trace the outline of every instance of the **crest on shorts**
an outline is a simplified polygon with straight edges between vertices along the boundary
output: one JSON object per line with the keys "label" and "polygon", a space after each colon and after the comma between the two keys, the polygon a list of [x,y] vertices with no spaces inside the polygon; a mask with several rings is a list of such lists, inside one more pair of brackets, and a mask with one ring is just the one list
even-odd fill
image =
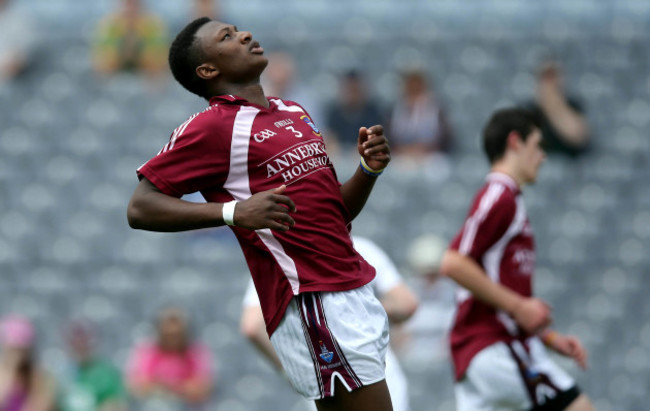
{"label": "crest on shorts", "polygon": [[311,127],[313,131],[317,136],[321,136],[321,134],[319,130],[315,125],[311,119],[306,115],[304,115],[300,117],[305,123]]}
{"label": "crest on shorts", "polygon": [[319,355],[322,359],[328,363],[331,363],[333,359],[333,352],[329,351],[326,347],[322,341],[318,341],[321,349],[321,353]]}

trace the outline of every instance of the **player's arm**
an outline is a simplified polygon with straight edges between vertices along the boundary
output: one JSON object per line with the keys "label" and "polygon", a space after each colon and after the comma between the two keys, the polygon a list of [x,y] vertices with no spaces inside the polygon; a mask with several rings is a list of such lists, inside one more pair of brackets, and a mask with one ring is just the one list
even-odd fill
{"label": "player's arm", "polygon": [[246,306],[243,310],[240,325],[240,331],[248,340],[252,342],[255,346],[271,363],[277,370],[283,370],[282,365],[271,343],[266,330],[262,312],[260,306]]}
{"label": "player's arm", "polygon": [[402,323],[412,317],[418,307],[419,302],[416,296],[405,283],[400,283],[381,296],[380,300],[386,312],[390,322],[393,324],[397,324]]}
{"label": "player's arm", "polygon": [[[172,232],[214,227],[225,225],[223,217],[223,204],[217,203],[193,203],[165,194],[146,178],[142,178],[135,190],[128,205],[127,214],[129,225],[133,228],[151,231]],[[296,210],[295,205],[290,198],[282,194],[287,187],[282,186],[278,188],[258,193],[246,200],[236,204],[233,219],[236,226],[255,230],[265,228],[281,231],[288,231],[295,223],[289,213]]]}
{"label": "player's arm", "polygon": [[548,326],[551,322],[550,309],[544,301],[534,298],[527,298],[502,285],[492,281],[479,264],[470,257],[453,250],[448,250],[444,256],[441,268],[441,274],[447,276],[469,291],[477,298],[494,307],[509,313],[517,323],[527,332],[533,334]]}
{"label": "player's arm", "polygon": [[[359,153],[370,170],[380,172],[387,166],[390,161],[390,149],[387,138],[384,136],[383,126],[376,125],[368,128],[364,127],[360,128],[357,147]],[[353,176],[345,183],[340,188],[344,203],[349,211],[351,219],[355,218],[363,208],[375,184],[378,174],[371,172],[365,172],[360,164]]]}
{"label": "player's arm", "polygon": [[587,359],[588,355],[586,350],[578,338],[574,336],[564,335],[551,329],[546,329],[539,334],[539,336],[546,346],[552,349],[562,355],[572,358],[581,368],[586,369],[587,367]]}
{"label": "player's arm", "polygon": [[549,76],[543,76],[538,87],[538,97],[540,106],[555,129],[559,131],[561,137],[569,144],[575,147],[584,147],[588,141],[589,133],[589,128],[585,117],[577,110],[572,107],[560,88],[557,74]]}

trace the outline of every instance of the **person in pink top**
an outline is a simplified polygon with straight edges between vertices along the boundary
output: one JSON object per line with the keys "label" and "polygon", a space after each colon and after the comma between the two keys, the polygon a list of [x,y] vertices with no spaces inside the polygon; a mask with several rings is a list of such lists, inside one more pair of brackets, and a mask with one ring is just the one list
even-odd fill
{"label": "person in pink top", "polygon": [[3,318],[0,324],[0,341],[2,348],[0,355],[0,411],[53,411],[56,396],[55,389],[55,383],[52,377],[37,365],[34,354],[35,332],[30,321],[20,316],[11,315]]}
{"label": "person in pink top", "polygon": [[182,310],[175,307],[162,309],[157,318],[157,329],[158,335],[156,341],[143,343],[134,349],[127,370],[127,383],[130,391],[138,400],[146,401],[151,398],[166,399],[174,403],[181,403],[198,406],[206,402],[210,397],[213,387],[212,357],[208,348],[203,345],[192,340],[190,333],[188,315]]}

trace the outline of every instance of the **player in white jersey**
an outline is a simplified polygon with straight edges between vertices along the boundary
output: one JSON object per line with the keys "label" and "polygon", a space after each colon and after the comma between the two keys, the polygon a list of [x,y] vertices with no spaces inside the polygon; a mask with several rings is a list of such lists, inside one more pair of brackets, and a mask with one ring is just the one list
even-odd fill
{"label": "player in white jersey", "polygon": [[[390,258],[380,247],[370,240],[363,237],[353,236],[354,248],[375,268],[377,273],[375,278],[370,284],[373,290],[380,300],[385,309],[391,324],[399,324],[409,319],[416,312],[418,301],[415,295],[404,282],[399,272]],[[241,322],[241,331],[272,364],[278,371],[283,372],[280,360],[270,341],[265,329],[259,299],[252,281],[250,281],[243,300],[243,308]],[[386,378],[392,401],[393,411],[409,411],[409,403],[407,381],[395,355],[389,347],[386,354]]]}

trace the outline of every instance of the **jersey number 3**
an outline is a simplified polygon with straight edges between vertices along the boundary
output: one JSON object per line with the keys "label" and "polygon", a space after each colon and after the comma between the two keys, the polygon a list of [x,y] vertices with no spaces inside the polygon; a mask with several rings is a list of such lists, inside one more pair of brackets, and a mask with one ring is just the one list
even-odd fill
{"label": "jersey number 3", "polygon": [[288,126],[284,128],[293,132],[296,138],[300,138],[304,136],[303,135],[299,130],[297,130],[292,126]]}

